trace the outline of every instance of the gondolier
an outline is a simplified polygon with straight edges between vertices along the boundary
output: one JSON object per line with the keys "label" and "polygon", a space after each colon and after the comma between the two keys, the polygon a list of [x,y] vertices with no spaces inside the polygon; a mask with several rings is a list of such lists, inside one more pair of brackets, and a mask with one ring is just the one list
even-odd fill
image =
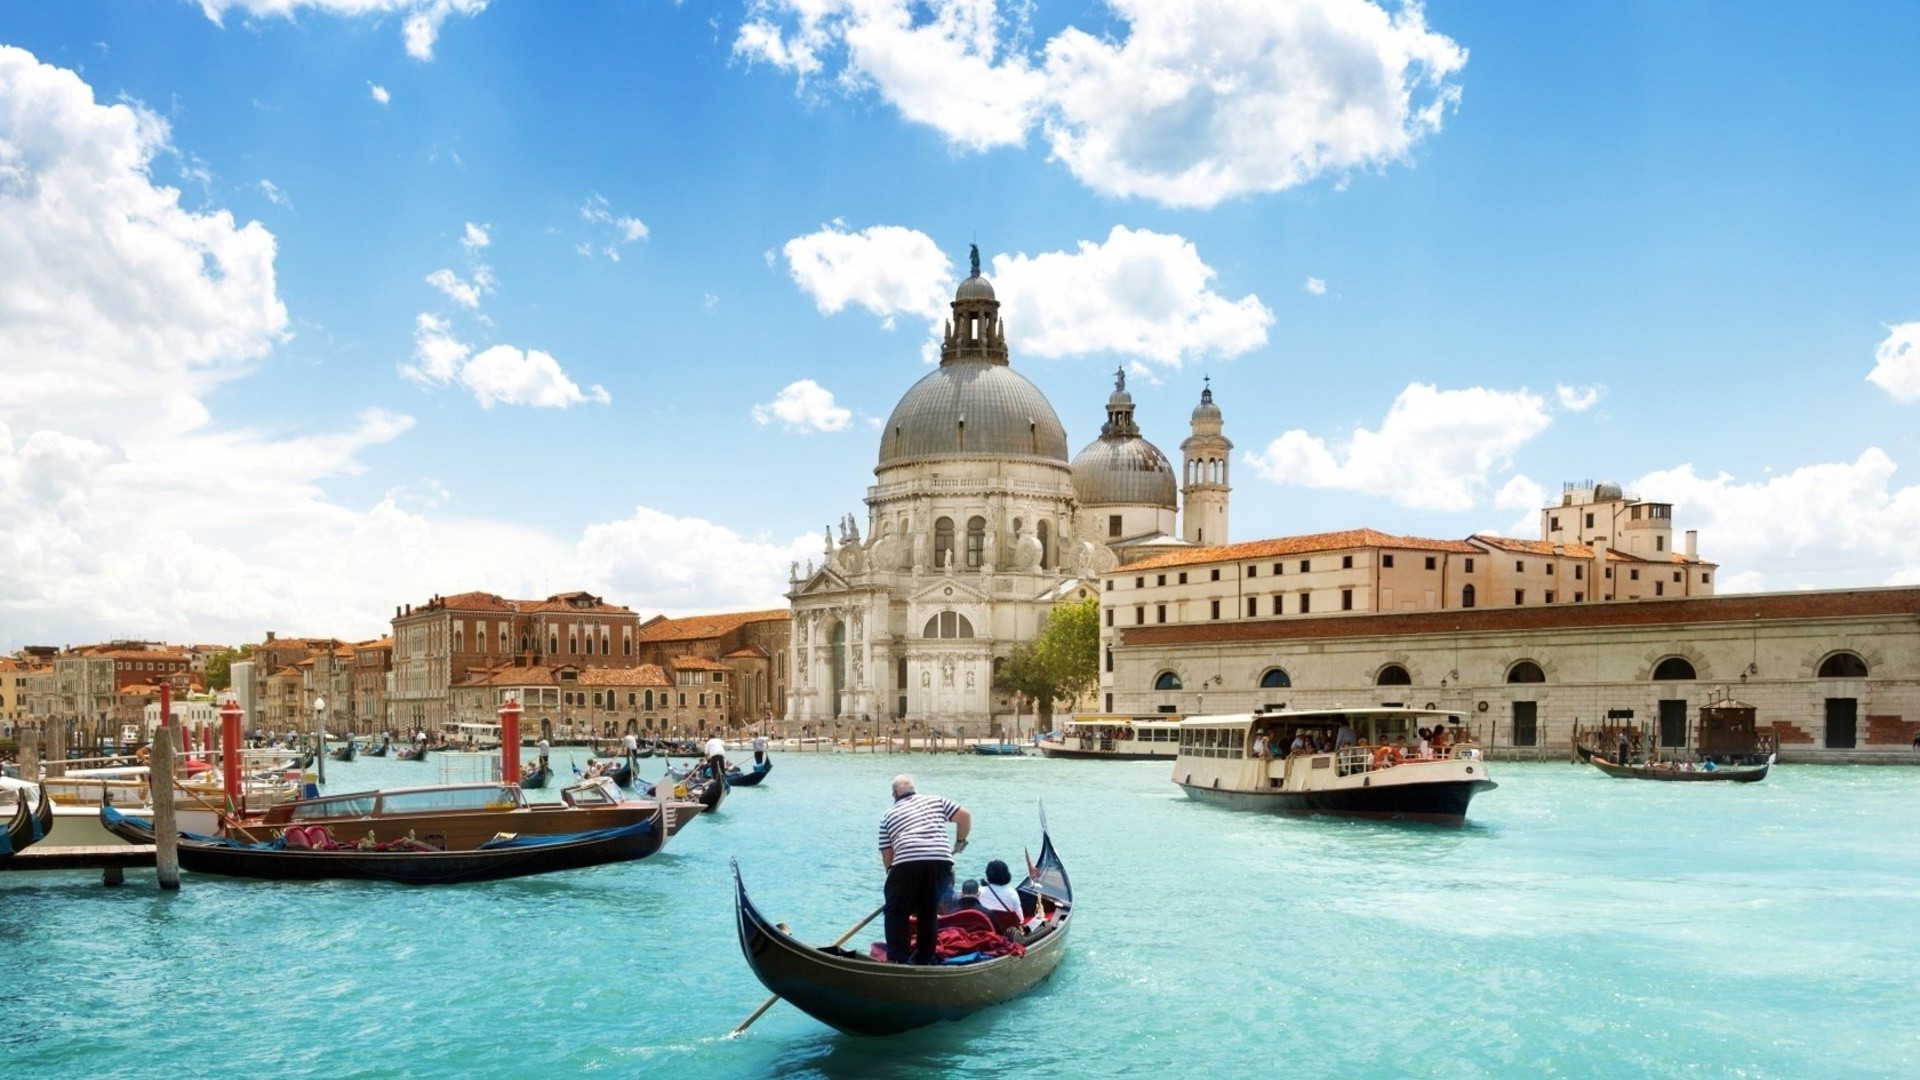
{"label": "gondolier", "polygon": [[716,780],[723,780],[726,772],[725,751],[725,744],[723,739],[716,733],[706,741],[703,751],[712,775]]}
{"label": "gondolier", "polygon": [[[944,797],[918,794],[912,776],[901,774],[892,781],[893,804],[879,824],[879,848],[881,859],[888,872],[885,887],[885,937],[890,961],[932,964],[936,954],[938,906],[942,887],[951,876],[954,855],[965,848],[972,821],[968,809]],[[946,822],[955,822],[955,838],[949,845]]]}
{"label": "gondolier", "polygon": [[754,756],[754,763],[758,765],[766,762],[767,746],[767,741],[763,733],[757,731],[752,739],[751,746]]}

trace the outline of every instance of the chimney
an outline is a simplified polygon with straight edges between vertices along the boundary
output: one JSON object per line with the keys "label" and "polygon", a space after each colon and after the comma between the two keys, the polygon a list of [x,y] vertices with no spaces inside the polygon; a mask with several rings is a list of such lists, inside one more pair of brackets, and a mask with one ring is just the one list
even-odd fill
{"label": "chimney", "polygon": [[268,630],[265,636],[266,643],[274,643],[276,636],[276,631]]}
{"label": "chimney", "polygon": [[1685,531],[1685,554],[1688,561],[1697,561],[1698,557],[1697,553],[1698,529],[1690,529]]}

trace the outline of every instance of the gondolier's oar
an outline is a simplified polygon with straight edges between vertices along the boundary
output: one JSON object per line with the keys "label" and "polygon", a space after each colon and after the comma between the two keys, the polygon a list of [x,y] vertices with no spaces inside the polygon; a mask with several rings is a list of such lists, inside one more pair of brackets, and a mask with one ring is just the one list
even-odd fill
{"label": "gondolier's oar", "polygon": [[[773,994],[748,1017],[728,1034],[728,1038],[737,1037],[755,1022],[779,1000],[779,994]],[[865,926],[884,911],[884,904],[861,920],[828,948],[840,948]]]}

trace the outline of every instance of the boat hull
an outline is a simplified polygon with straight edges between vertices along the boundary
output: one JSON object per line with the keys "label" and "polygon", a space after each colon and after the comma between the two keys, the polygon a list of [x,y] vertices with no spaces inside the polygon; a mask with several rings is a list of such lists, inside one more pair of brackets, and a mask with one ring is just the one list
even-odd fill
{"label": "boat hull", "polygon": [[1750,783],[1765,780],[1772,763],[1749,767],[1721,767],[1711,771],[1650,768],[1643,766],[1619,766],[1604,758],[1592,756],[1588,762],[1611,777],[1666,782],[1717,782]]}
{"label": "boat hull", "polygon": [[1490,778],[1362,786],[1300,791],[1237,791],[1179,784],[1189,797],[1198,802],[1235,809],[1294,815],[1313,815],[1417,821],[1456,825],[1463,823],[1473,795],[1497,787]]}
{"label": "boat hull", "polygon": [[757,786],[771,770],[773,760],[769,759],[763,763],[746,770],[737,769],[729,770],[727,776],[729,785],[736,787],[747,786]]}
{"label": "boat hull", "polygon": [[1042,741],[1038,746],[1042,756],[1050,758],[1122,761],[1137,761],[1152,760],[1171,761],[1177,756],[1176,751],[1171,748],[1165,752],[1140,753],[1120,751],[1085,750]]}

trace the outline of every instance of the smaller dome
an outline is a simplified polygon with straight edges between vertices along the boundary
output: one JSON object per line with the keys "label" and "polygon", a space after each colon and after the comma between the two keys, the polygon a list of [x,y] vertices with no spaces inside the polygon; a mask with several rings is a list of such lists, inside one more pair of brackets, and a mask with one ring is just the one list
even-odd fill
{"label": "smaller dome", "polygon": [[976,301],[992,301],[996,299],[994,291],[988,279],[976,273],[961,282],[956,291],[955,302]]}
{"label": "smaller dome", "polygon": [[1595,486],[1593,497],[1595,501],[1614,501],[1623,499],[1623,492],[1620,485],[1611,481],[1603,481]]}
{"label": "smaller dome", "polygon": [[1173,466],[1159,449],[1143,438],[1105,436],[1088,445],[1072,462],[1072,480],[1076,497],[1083,507],[1121,505],[1147,506],[1177,510],[1177,478]]}

